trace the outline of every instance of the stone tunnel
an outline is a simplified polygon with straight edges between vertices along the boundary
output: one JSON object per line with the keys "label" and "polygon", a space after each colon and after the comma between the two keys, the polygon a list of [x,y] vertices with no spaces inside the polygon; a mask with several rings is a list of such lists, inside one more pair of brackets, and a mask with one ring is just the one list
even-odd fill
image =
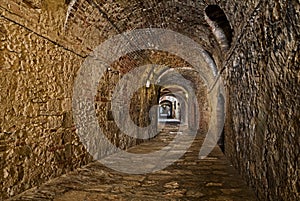
{"label": "stone tunnel", "polygon": [[[232,201],[243,200],[300,201],[299,161],[300,129],[300,0],[250,0],[246,1],[230,0],[130,0],[0,0],[0,190],[0,200],[189,200]],[[146,158],[152,153],[162,154],[157,161],[152,154],[148,165]],[[165,159],[171,163],[164,166],[152,165]],[[165,146],[177,149],[168,155]],[[192,145],[185,145],[189,139]],[[124,155],[114,157],[118,152]],[[125,172],[118,171],[121,166]]]}

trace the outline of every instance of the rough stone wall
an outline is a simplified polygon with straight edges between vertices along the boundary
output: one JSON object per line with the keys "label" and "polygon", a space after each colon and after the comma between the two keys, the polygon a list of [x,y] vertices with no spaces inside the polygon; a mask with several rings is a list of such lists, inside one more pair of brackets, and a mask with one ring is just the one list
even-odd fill
{"label": "rough stone wall", "polygon": [[[75,53],[62,43],[65,37],[61,37],[66,6],[63,0],[57,1],[23,0],[5,0],[0,2],[0,84],[0,168],[0,200],[17,194],[23,191],[85,164],[91,160],[76,135],[72,119],[71,104],[73,81],[76,73],[83,59],[79,54]],[[70,47],[75,43],[69,43]]]}
{"label": "rough stone wall", "polygon": [[[95,98],[95,104],[96,112],[98,119],[100,127],[105,135],[109,139],[112,144],[121,149],[125,150],[132,146],[140,143],[146,141],[141,139],[140,139],[129,136],[117,126],[113,117],[111,105],[112,105],[112,98],[115,88],[118,83],[123,77],[123,72],[115,69],[112,69],[106,73],[100,81],[98,86],[98,90],[97,94]],[[145,87],[140,88],[131,98],[130,111],[129,109],[130,116],[133,122],[138,126],[143,127],[148,126],[150,120],[148,117],[148,111],[150,110],[151,106],[157,104],[157,90],[153,85],[150,88],[146,90]],[[132,86],[123,86],[126,87],[131,87],[135,85],[139,84],[139,82],[145,82],[146,78],[140,78],[138,79],[131,79]],[[110,154],[107,149],[102,151],[101,156],[106,156]],[[127,94],[123,94],[124,98]]]}
{"label": "rough stone wall", "polygon": [[1,183],[1,198],[14,195],[64,173],[79,167],[87,163],[90,159],[75,134],[75,128],[72,121],[72,111],[71,104],[73,81],[82,59],[76,55],[35,34],[16,24],[0,17],[1,50],[0,63],[0,81],[1,85],[0,89],[0,107],[1,171],[0,177]]}
{"label": "rough stone wall", "polygon": [[209,124],[211,116],[211,106],[208,101],[208,89],[206,85],[202,79],[199,79],[200,76],[198,72],[190,71],[192,72],[187,72],[180,70],[177,71],[186,79],[189,80],[193,83],[194,87],[195,95],[198,103],[199,119],[199,129],[200,133],[207,133],[207,132],[209,128]]}
{"label": "rough stone wall", "polygon": [[[74,169],[86,164],[92,160],[78,139],[72,116],[72,95],[74,78],[87,53],[94,47],[101,42],[103,38],[96,39],[98,32],[92,31],[88,38],[84,35],[74,37],[71,32],[77,33],[75,28],[64,33],[64,23],[67,7],[64,0],[55,0],[37,1],[6,0],[0,2],[0,38],[1,42],[0,51],[0,144],[0,200],[15,195]],[[107,136],[125,149],[137,142],[130,142],[116,134],[116,127],[110,125],[111,122],[106,122]],[[145,119],[141,119],[137,114],[139,123],[145,123]],[[150,103],[146,102],[141,106],[147,108]],[[111,86],[107,86],[108,82],[104,88],[111,90]],[[151,97],[156,90],[152,89],[150,95]],[[81,45],[82,41],[91,41]]]}
{"label": "rough stone wall", "polygon": [[299,151],[300,133],[299,127],[300,123],[300,91],[299,34],[300,8],[299,1],[289,1],[273,0],[256,2],[244,1],[231,1],[224,6],[236,33],[233,46],[226,62],[226,84],[228,104],[227,117],[225,132],[226,153],[233,163],[248,180],[251,185],[256,189],[260,200],[292,200],[296,201],[300,199],[299,167],[300,155]]}

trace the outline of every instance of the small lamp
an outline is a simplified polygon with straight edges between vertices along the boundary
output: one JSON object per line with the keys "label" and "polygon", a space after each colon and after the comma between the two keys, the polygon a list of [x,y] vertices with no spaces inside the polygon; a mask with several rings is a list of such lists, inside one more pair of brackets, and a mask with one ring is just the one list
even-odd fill
{"label": "small lamp", "polygon": [[146,82],[146,88],[149,88],[150,86],[150,81],[148,79]]}

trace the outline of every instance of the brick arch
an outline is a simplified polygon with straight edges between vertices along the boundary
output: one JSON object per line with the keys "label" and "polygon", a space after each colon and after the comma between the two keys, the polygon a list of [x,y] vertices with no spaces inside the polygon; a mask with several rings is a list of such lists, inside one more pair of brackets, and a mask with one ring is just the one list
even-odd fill
{"label": "brick arch", "polygon": [[230,46],[232,42],[233,33],[233,29],[232,29],[229,21],[224,11],[217,5],[208,5],[205,9],[205,18],[207,23],[208,23],[212,30],[219,43],[223,49],[228,49]]}

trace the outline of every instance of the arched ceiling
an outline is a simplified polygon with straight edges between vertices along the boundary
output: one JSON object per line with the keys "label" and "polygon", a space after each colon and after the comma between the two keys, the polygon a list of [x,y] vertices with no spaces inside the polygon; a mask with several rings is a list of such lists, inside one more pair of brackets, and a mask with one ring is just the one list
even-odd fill
{"label": "arched ceiling", "polygon": [[121,0],[111,0],[107,1],[101,0],[72,0],[69,4],[68,14],[66,18],[65,26],[66,34],[72,33],[72,37],[80,36],[82,41],[82,46],[85,46],[87,52],[92,50],[103,41],[113,36],[127,31],[144,28],[162,28],[172,30],[189,37],[198,43],[213,56],[217,64],[221,65],[222,57],[222,51],[213,34],[211,29],[205,20],[205,9],[208,4],[204,1],[191,1],[187,0],[183,1],[163,0],[165,1],[152,0],[148,1],[136,0],[127,1]]}
{"label": "arched ceiling", "polygon": [[[205,19],[205,8],[209,5],[204,1],[191,1],[187,0],[183,1],[166,0],[162,1],[154,0],[147,1],[137,0],[128,1],[118,0],[110,0],[106,1],[102,0],[72,0],[69,5],[68,14],[65,20],[65,34],[75,38],[75,40],[81,39],[81,48],[86,49],[87,55],[91,52],[100,44],[112,37],[125,32],[145,28],[161,28],[174,31],[187,37],[198,43],[207,55],[202,56],[207,64],[207,66],[211,66],[207,58],[211,57],[217,67],[221,68],[224,55],[225,54],[216,38],[212,29]],[[144,51],[133,52],[123,56],[113,64],[114,68],[124,74],[136,67],[151,63],[162,65],[166,65],[172,68],[176,68],[185,79],[188,80],[192,87],[198,91],[199,88],[203,89],[204,83],[199,74],[184,60],[168,53],[155,50],[142,50]],[[179,78],[168,71],[167,75],[159,79],[164,81],[158,84],[171,83],[175,86],[186,86],[186,83],[178,82]],[[159,77],[163,72],[152,70],[145,72],[145,77]]]}

